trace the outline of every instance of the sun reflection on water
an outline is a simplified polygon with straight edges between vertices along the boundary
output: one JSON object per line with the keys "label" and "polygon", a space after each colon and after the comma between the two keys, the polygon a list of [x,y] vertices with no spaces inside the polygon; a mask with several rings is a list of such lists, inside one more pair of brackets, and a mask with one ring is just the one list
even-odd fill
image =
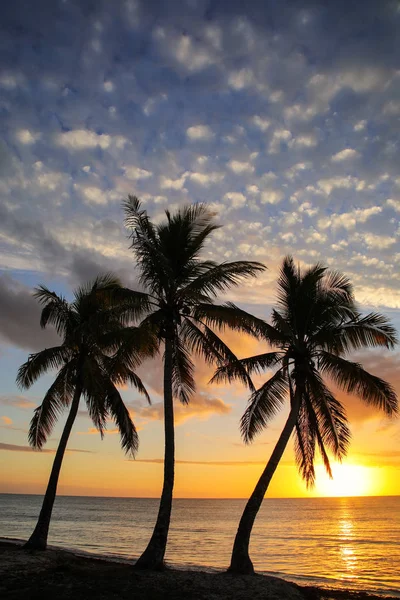
{"label": "sun reflection on water", "polygon": [[346,579],[355,579],[358,577],[356,573],[358,565],[358,559],[354,543],[355,539],[354,523],[352,517],[351,508],[347,499],[343,499],[341,506],[342,510],[342,514],[338,521],[339,554],[340,556],[340,577]]}

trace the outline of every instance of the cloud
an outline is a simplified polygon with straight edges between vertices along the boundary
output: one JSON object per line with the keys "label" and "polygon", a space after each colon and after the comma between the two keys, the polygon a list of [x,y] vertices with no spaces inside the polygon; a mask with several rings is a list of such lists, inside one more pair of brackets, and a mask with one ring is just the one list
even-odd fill
{"label": "cloud", "polygon": [[[202,393],[198,393],[193,396],[187,406],[177,402],[175,405],[174,414],[176,425],[180,425],[189,419],[194,418],[206,419],[213,415],[225,415],[231,413],[231,406],[227,404],[222,400],[218,398],[210,397]],[[164,412],[163,403],[156,403],[152,405],[135,409],[135,414],[146,421],[163,420],[164,416]]]}
{"label": "cloud", "polygon": [[[308,135],[302,134],[304,135],[300,135],[289,141],[289,145],[290,147],[299,148],[309,148],[313,147],[317,145],[318,141],[315,135],[313,134],[306,134]],[[285,139],[289,139],[287,138],[282,138]]]}
{"label": "cloud", "polygon": [[112,144],[119,148],[123,148],[129,141],[123,136],[113,136],[106,134],[97,134],[96,132],[84,129],[77,129],[57,134],[56,139],[56,143],[70,151],[87,149],[99,147],[104,150],[108,149]]}
{"label": "cloud", "polygon": [[134,180],[143,179],[147,179],[153,175],[152,172],[142,168],[137,167],[137,166],[132,165],[130,166],[124,166],[123,168],[125,176],[129,179]]}
{"label": "cloud", "polygon": [[242,193],[236,192],[229,192],[224,195],[224,200],[228,202],[232,208],[239,208],[244,206],[246,202],[246,195],[245,197]]}
{"label": "cloud", "polygon": [[220,183],[224,178],[224,174],[220,172],[211,172],[209,173],[191,172],[188,177],[192,183],[195,183],[202,186],[207,187],[213,184]]}
{"label": "cloud", "polygon": [[317,182],[318,187],[322,190],[329,196],[333,190],[338,189],[349,189],[353,188],[356,189],[360,185],[360,181],[356,177],[348,176],[332,176],[334,177],[320,179]]}
{"label": "cloud", "polygon": [[270,188],[271,189],[264,189],[261,194],[261,200],[260,200],[262,204],[276,204],[280,202],[284,197],[284,195],[282,191]]}
{"label": "cloud", "polygon": [[9,406],[14,408],[18,408],[23,410],[28,409],[34,407],[38,404],[28,398],[24,396],[18,395],[0,395],[0,405]]}
{"label": "cloud", "polygon": [[[100,435],[100,433],[98,429],[94,427],[90,427],[87,431],[81,431],[75,432],[79,435]],[[107,435],[111,434],[112,435],[120,433],[118,428],[114,428],[112,429],[104,429],[103,433]]]}
{"label": "cloud", "polygon": [[271,125],[271,121],[267,118],[263,118],[258,115],[254,115],[256,116],[252,117],[251,121],[254,125],[256,127],[262,131],[263,132],[267,131]]}
{"label": "cloud", "polygon": [[400,200],[396,199],[387,199],[386,201],[386,205],[393,209],[397,212],[400,212]]}
{"label": "cloud", "polygon": [[8,426],[11,425],[12,425],[13,421],[10,417],[4,416],[2,416],[0,417],[3,423]]}
{"label": "cloud", "polygon": [[381,206],[375,206],[365,209],[357,209],[351,212],[338,214],[334,213],[330,217],[326,217],[319,219],[318,224],[319,227],[324,230],[330,227],[334,229],[342,227],[346,229],[353,229],[360,223],[365,223],[373,216],[381,214],[382,210]]}
{"label": "cloud", "polygon": [[[41,450],[35,450],[28,446],[24,446],[12,444],[4,443],[0,442],[0,450],[8,451],[21,452],[26,452],[45,453],[49,453],[54,454],[56,451],[56,449],[50,449],[46,448]],[[95,453],[90,450],[67,448],[66,452],[69,453]]]}
{"label": "cloud", "polygon": [[251,163],[247,162],[243,162],[235,160],[231,160],[228,164],[228,168],[236,174],[253,173],[254,171],[254,167]]}
{"label": "cloud", "polygon": [[160,183],[161,190],[162,189],[183,190],[187,175],[185,172],[180,178],[174,179],[165,176],[161,176]]}
{"label": "cloud", "polygon": [[342,162],[356,157],[360,154],[357,151],[351,148],[346,148],[333,155],[331,160],[334,162]]}
{"label": "cloud", "polygon": [[29,145],[33,144],[40,139],[41,135],[40,133],[29,131],[31,130],[25,129],[21,129],[16,132],[16,137],[19,142],[25,145]]}
{"label": "cloud", "polygon": [[0,336],[4,341],[25,349],[34,350],[39,350],[49,346],[58,345],[60,339],[54,330],[50,327],[43,330],[40,326],[40,319],[41,309],[37,302],[32,295],[32,291],[7,275],[0,276],[0,303],[2,308],[0,312]]}
{"label": "cloud", "polygon": [[197,126],[192,126],[188,128],[186,132],[187,136],[190,140],[197,141],[199,140],[204,141],[208,141],[214,137],[214,134],[210,127],[205,125],[195,125]]}
{"label": "cloud", "polygon": [[289,130],[281,128],[277,128],[274,132],[271,139],[269,147],[269,153],[272,154],[278,153],[280,151],[282,143],[287,143],[292,138],[292,134]]}
{"label": "cloud", "polygon": [[85,202],[89,204],[98,205],[103,205],[107,204],[107,196],[104,190],[98,187],[94,186],[84,186],[77,184],[73,185],[81,194]]}

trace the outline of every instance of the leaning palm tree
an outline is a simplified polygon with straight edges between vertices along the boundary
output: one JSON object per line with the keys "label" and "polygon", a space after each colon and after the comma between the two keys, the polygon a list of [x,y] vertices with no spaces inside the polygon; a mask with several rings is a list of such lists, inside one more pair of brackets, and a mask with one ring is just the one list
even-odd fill
{"label": "leaning palm tree", "polygon": [[292,258],[287,256],[284,260],[278,283],[278,308],[272,311],[272,324],[258,327],[266,342],[273,346],[270,352],[226,364],[218,369],[212,381],[243,379],[242,368],[250,375],[271,368],[276,372],[258,389],[253,391],[247,408],[241,420],[241,431],[245,442],[249,442],[260,432],[283,405],[289,400],[289,415],[273,452],[247,503],[241,518],[234,543],[229,572],[246,574],[254,573],[253,565],[248,553],[251,531],[269,484],[293,432],[295,433],[295,456],[301,475],[309,486],[315,481],[314,460],[317,445],[328,473],[332,477],[327,450],[331,451],[336,459],[340,460],[346,455],[350,434],[344,408],[324,382],[325,376],[345,392],[357,395],[366,403],[382,410],[389,416],[397,412],[397,399],[394,390],[388,383],[364,370],[360,364],[347,359],[348,352],[364,348],[378,346],[393,348],[397,341],[395,330],[384,316],[374,313],[362,316],[357,308],[349,280],[339,273],[328,271],[318,264],[303,272],[295,266]]}
{"label": "leaning palm tree", "polygon": [[232,304],[213,304],[216,296],[248,277],[252,277],[263,270],[264,266],[256,262],[241,261],[218,264],[213,261],[199,258],[204,245],[212,232],[218,228],[211,213],[203,203],[184,207],[172,215],[166,210],[166,220],[158,225],[152,223],[137,197],[129,196],[124,205],[127,227],[131,229],[131,246],[135,254],[140,272],[140,280],[145,292],[132,292],[133,303],[143,302],[143,317],[142,326],[152,327],[164,349],[164,424],[165,440],[164,479],[158,514],[154,530],[148,545],[136,564],[137,569],[163,569],[171,513],[174,478],[174,397],[187,405],[195,389],[194,366],[191,357],[193,353],[202,355],[209,363],[219,365],[236,358],[216,332],[227,327],[237,331],[253,332],[251,316]]}
{"label": "leaning palm tree", "polygon": [[35,409],[28,434],[30,445],[35,449],[41,449],[50,434],[57,419],[64,409],[69,408],[69,412],[55,456],[48,484],[37,524],[25,548],[46,550],[50,522],[61,467],[69,436],[77,414],[81,396],[85,398],[89,415],[102,437],[108,418],[113,418],[120,432],[122,448],[128,453],[135,454],[138,446],[137,432],[119,392],[117,386],[129,382],[149,400],[146,389],[134,370],[140,363],[143,357],[153,355],[157,348],[148,333],[127,325],[118,308],[118,295],[124,291],[118,280],[110,275],[96,277],[94,282],[75,291],[73,303],[69,303],[63,298],[43,286],[37,288],[34,295],[43,307],[40,326],[53,325],[62,339],[61,344],[31,355],[18,371],[17,382],[21,388],[27,389],[43,374],[52,368],[58,370],[55,380],[48,390],[40,406]]}

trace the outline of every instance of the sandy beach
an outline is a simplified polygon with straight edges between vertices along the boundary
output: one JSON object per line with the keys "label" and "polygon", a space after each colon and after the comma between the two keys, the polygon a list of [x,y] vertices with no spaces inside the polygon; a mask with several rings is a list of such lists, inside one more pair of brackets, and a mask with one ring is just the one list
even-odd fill
{"label": "sandy beach", "polygon": [[182,600],[186,599],[201,600],[244,600],[250,598],[254,600],[376,600],[383,597],[373,596],[365,593],[302,587],[277,578],[260,575],[252,576],[235,576],[224,573],[213,573],[197,571],[166,569],[161,572],[144,572],[134,571],[130,564],[80,556],[68,551],[56,549],[50,549],[45,552],[35,552],[23,550],[20,543],[10,540],[0,542],[0,596],[9,600],[55,598],[59,600],[76,600],[80,598],[102,600],[110,599],[163,600]]}

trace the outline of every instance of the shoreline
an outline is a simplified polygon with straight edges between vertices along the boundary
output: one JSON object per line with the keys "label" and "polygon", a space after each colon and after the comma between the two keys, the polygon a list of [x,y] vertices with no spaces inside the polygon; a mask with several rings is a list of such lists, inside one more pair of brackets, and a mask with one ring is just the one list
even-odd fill
{"label": "shoreline", "polygon": [[139,600],[207,600],[211,598],[215,600],[244,600],[250,597],[254,600],[375,600],[399,600],[392,596],[342,589],[324,588],[300,585],[274,576],[259,574],[252,576],[237,576],[221,571],[202,570],[202,566],[191,569],[171,567],[159,572],[133,571],[133,561],[116,558],[93,555],[87,552],[62,549],[51,545],[46,552],[28,551],[22,549],[22,540],[7,538],[0,538],[0,595],[11,600],[22,598],[57,597],[57,600],[74,600],[78,598],[95,598],[99,600],[132,598],[132,594]]}

